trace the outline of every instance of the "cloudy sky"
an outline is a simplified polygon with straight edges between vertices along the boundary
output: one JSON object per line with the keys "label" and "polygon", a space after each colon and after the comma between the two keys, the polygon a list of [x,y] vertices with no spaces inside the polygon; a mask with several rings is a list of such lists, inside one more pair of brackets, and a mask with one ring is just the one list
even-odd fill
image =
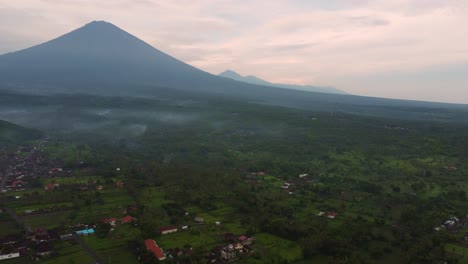
{"label": "cloudy sky", "polygon": [[107,20],[165,52],[188,63],[215,74],[229,68],[243,75],[253,75],[274,82],[334,86],[353,94],[385,97],[449,102],[468,103],[468,0],[202,0],[0,0],[0,54],[25,48],[54,38],[94,20]]}

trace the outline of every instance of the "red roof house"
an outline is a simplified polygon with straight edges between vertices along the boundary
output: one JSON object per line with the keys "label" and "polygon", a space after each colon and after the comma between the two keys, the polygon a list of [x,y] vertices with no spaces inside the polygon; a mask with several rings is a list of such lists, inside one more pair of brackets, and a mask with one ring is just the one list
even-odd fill
{"label": "red roof house", "polygon": [[332,211],[331,212],[327,212],[327,217],[331,219],[334,219],[338,214],[336,212]]}
{"label": "red roof house", "polygon": [[137,219],[129,215],[126,216],[120,219],[121,223],[129,223],[133,221],[137,220]]}
{"label": "red roof house", "polygon": [[248,237],[244,235],[240,235],[242,236],[239,236],[238,240],[240,241],[244,241],[248,239]]}
{"label": "red roof house", "polygon": [[178,228],[173,226],[168,226],[170,227],[160,227],[158,230],[159,233],[164,234],[174,233],[178,231]]}
{"label": "red roof house", "polygon": [[145,244],[148,251],[152,252],[154,254],[155,258],[161,261],[167,258],[166,257],[166,256],[161,248],[157,245],[155,241],[150,239],[146,239],[148,240],[145,240]]}
{"label": "red roof house", "polygon": [[108,223],[112,225],[113,226],[114,226],[117,220],[117,219],[113,217],[111,218],[103,218],[101,221],[104,223]]}

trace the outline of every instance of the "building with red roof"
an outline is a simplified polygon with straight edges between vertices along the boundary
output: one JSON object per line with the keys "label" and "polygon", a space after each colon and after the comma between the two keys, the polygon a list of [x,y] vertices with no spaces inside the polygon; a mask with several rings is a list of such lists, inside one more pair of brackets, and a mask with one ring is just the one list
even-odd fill
{"label": "building with red roof", "polygon": [[145,239],[145,245],[148,251],[152,252],[154,254],[155,258],[161,261],[167,258],[166,257],[166,256],[161,248],[157,245],[155,241],[151,239],[147,239],[146,241]]}
{"label": "building with red roof", "polygon": [[238,237],[239,242],[240,241],[244,241],[248,239],[248,237],[244,235],[242,235]]}
{"label": "building with red roof", "polygon": [[159,233],[164,234],[174,233],[178,231],[178,228],[173,226],[168,226],[170,227],[160,227],[158,230]]}
{"label": "building with red roof", "polygon": [[101,221],[104,223],[108,223],[113,226],[115,226],[117,219],[113,217],[111,218],[103,218]]}
{"label": "building with red roof", "polygon": [[121,223],[129,223],[133,221],[137,220],[137,219],[129,215],[126,216],[120,219]]}
{"label": "building with red roof", "polygon": [[331,212],[327,212],[327,217],[331,219],[334,219],[338,214],[336,212],[332,211]]}

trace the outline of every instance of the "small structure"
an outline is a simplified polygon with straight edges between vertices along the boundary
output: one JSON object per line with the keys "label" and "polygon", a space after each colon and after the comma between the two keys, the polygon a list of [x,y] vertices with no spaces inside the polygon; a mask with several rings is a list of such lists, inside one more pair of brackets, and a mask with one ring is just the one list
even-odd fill
{"label": "small structure", "polygon": [[229,245],[221,249],[221,258],[226,261],[231,261],[237,258],[237,255],[236,250],[235,250],[233,245],[231,244],[229,244]]}
{"label": "small structure", "polygon": [[249,238],[247,236],[243,235],[242,235],[238,237],[238,240],[241,242],[245,241]]}
{"label": "small structure", "polygon": [[178,232],[178,228],[173,226],[169,226],[171,227],[160,227],[158,230],[159,233],[165,235],[163,234],[168,234]]}
{"label": "small structure", "polygon": [[49,184],[48,184],[45,186],[44,187],[45,190],[52,190],[57,188],[61,185],[57,183],[51,183]]}
{"label": "small structure", "polygon": [[94,235],[95,232],[93,228],[89,229],[85,229],[77,231],[76,232],[77,235],[84,235],[82,236]]}
{"label": "small structure", "polygon": [[112,226],[115,226],[117,219],[112,217],[113,218],[105,218],[101,220],[103,223],[108,223]]}
{"label": "small structure", "polygon": [[204,223],[204,219],[201,217],[195,217],[194,220],[195,222],[200,223]]}
{"label": "small structure", "polygon": [[13,253],[4,254],[0,255],[0,260],[4,260],[9,259],[20,257],[20,256],[19,252],[11,252]]}
{"label": "small structure", "polygon": [[335,219],[338,214],[336,212],[332,211],[328,212],[327,213],[327,217],[330,219]]}
{"label": "small structure", "polygon": [[47,256],[53,253],[53,244],[50,242],[42,242],[38,244],[37,247],[36,251],[38,255],[43,256]]}
{"label": "small structure", "polygon": [[308,176],[308,174],[299,174],[299,178],[303,178]]}
{"label": "small structure", "polygon": [[247,235],[242,235],[238,237],[238,241],[245,247],[247,245],[252,245],[255,240],[255,238],[246,236]]}
{"label": "small structure", "polygon": [[73,234],[69,233],[70,234],[66,234],[60,235],[60,239],[64,241],[73,239]]}
{"label": "small structure", "polygon": [[148,251],[152,252],[155,258],[161,261],[166,259],[166,256],[161,248],[157,245],[155,241],[150,239],[146,239],[148,240],[145,240],[145,245]]}
{"label": "small structure", "polygon": [[122,224],[126,223],[130,223],[137,220],[137,219],[129,215],[128,215],[124,217],[120,219],[120,220]]}

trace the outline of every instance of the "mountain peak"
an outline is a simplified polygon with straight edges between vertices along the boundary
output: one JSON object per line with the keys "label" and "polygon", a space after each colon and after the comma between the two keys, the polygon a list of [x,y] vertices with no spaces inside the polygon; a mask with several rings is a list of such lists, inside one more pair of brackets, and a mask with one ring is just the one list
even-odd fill
{"label": "mountain peak", "polygon": [[117,29],[123,31],[123,30],[111,23],[103,20],[96,20],[86,24],[80,28],[78,29],[90,28],[94,28],[103,30],[110,29]]}
{"label": "mountain peak", "polygon": [[236,72],[231,70],[225,70],[225,71],[219,74],[219,76],[235,79],[238,78],[242,78],[242,76]]}

